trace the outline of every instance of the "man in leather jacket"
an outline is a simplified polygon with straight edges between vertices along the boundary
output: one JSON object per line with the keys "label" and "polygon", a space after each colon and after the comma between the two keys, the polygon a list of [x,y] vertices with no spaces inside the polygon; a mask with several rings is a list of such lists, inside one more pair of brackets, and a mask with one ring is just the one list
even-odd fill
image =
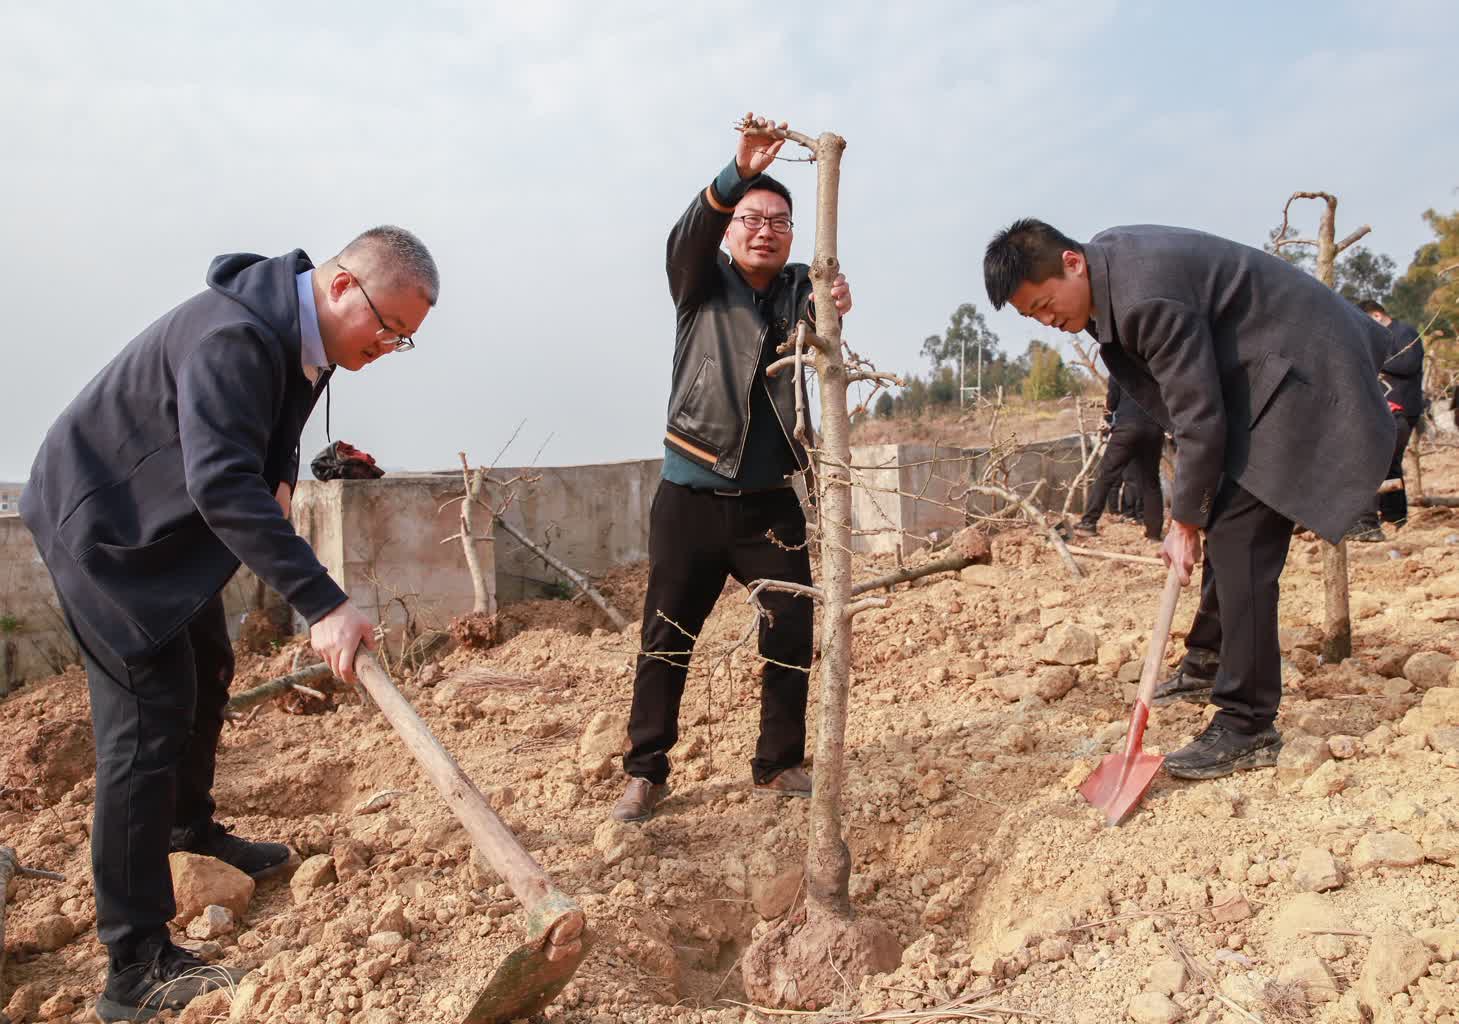
{"label": "man in leather jacket", "polygon": [[[797,388],[806,386],[792,374],[765,375],[779,345],[802,319],[813,320],[808,267],[787,262],[792,242],[792,201],[787,188],[764,173],[781,147],[769,120],[750,116],[741,131],[734,160],[693,201],[668,235],[667,270],[677,321],[662,479],[653,503],[650,527],[650,571],[624,767],[630,780],[611,814],[618,821],[645,821],[668,792],[669,751],[678,740],[678,715],[692,648],[729,575],[744,585],[765,578],[807,584],[811,582],[804,513],[789,478],[810,467],[804,446],[793,437]],[[764,661],[760,736],[751,766],[756,793],[808,797],[811,782],[803,767],[808,673],[812,657],[813,606],[806,597],[775,592],[762,596],[769,615],[760,625],[759,650]],[[838,277],[832,292],[840,315],[850,310],[852,300],[844,277]]]}

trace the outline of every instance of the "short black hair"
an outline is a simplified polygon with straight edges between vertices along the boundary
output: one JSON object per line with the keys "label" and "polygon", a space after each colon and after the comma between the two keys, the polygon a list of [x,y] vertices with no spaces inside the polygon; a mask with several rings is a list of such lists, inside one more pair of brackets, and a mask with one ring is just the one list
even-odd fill
{"label": "short black hair", "polygon": [[793,216],[793,202],[790,191],[784,184],[767,174],[762,174],[753,179],[747,191],[766,190],[778,195],[786,201],[788,210]]}
{"label": "short black hair", "polygon": [[1386,311],[1382,304],[1372,299],[1365,299],[1357,302],[1358,308],[1367,315],[1376,312],[1387,316]]}
{"label": "short black hair", "polygon": [[1084,252],[1083,246],[1043,221],[1023,217],[996,234],[986,247],[984,264],[985,286],[994,310],[1001,309],[1024,282],[1036,284],[1063,273],[1062,252],[1067,251]]}

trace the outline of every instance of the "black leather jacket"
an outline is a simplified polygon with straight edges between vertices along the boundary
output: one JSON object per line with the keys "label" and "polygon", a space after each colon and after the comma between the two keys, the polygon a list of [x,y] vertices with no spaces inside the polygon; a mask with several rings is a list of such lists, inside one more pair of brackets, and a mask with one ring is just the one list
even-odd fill
{"label": "black leather jacket", "polygon": [[799,468],[808,469],[807,451],[792,437],[795,423],[794,373],[787,371],[770,378],[757,371],[767,331],[774,331],[778,340],[792,334],[797,319],[811,320],[809,268],[803,264],[786,264],[765,296],[758,296],[718,247],[733,213],[733,202],[723,202],[710,186],[698,195],[671,230],[667,246],[667,274],[678,317],[665,441],[690,460],[730,479],[738,474],[748,431],[752,387],[766,388]]}

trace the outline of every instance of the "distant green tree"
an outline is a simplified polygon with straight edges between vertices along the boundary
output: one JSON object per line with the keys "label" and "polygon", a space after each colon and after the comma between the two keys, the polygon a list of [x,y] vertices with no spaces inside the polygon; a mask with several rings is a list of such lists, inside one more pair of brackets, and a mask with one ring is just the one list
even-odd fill
{"label": "distant green tree", "polygon": [[952,370],[954,397],[959,386],[956,372],[961,362],[963,372],[962,387],[977,386],[980,348],[983,372],[982,378],[984,389],[1005,382],[992,379],[1006,362],[998,335],[987,326],[985,319],[974,303],[963,303],[955,309],[943,334],[929,336],[923,341],[922,353],[931,363],[934,379],[943,368]]}
{"label": "distant green tree", "polygon": [[1029,344],[1027,356],[1028,372],[1022,383],[1022,391],[1025,398],[1032,400],[1043,400],[1059,398],[1077,392],[1076,377],[1064,363],[1058,351],[1042,341],[1032,340]]}
{"label": "distant green tree", "polygon": [[1336,288],[1343,296],[1355,302],[1372,299],[1386,305],[1393,287],[1396,263],[1388,254],[1376,253],[1363,246],[1354,246],[1340,256],[1335,266]]}
{"label": "distant green tree", "polygon": [[878,398],[874,407],[874,413],[877,418],[884,419],[890,419],[895,413],[896,402],[890,391],[883,391]]}

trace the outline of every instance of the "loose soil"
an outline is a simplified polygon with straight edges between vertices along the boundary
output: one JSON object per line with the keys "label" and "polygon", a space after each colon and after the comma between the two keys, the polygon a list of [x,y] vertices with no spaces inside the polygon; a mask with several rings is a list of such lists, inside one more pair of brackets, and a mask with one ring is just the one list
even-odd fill
{"label": "loose soil", "polygon": [[[975,998],[985,1020],[1119,1021],[1183,952],[1211,981],[1190,980],[1169,1005],[1182,1021],[1365,1021],[1356,982],[1386,925],[1436,942],[1429,967],[1377,1002],[1377,1020],[1453,1023],[1459,1011],[1459,866],[1459,737],[1423,710],[1426,690],[1459,685],[1445,658],[1459,658],[1459,514],[1419,508],[1387,543],[1350,545],[1356,656],[1339,666],[1318,663],[1322,600],[1319,542],[1296,537],[1283,581],[1284,765],[1203,784],[1160,777],[1127,824],[1109,830],[1075,791],[1102,754],[1117,749],[1163,574],[1157,568],[1088,560],[1075,582],[1039,536],[1014,528],[993,537],[993,564],[897,588],[889,607],[857,618],[845,809],[855,910],[885,924],[905,949],[899,970],[848,984],[828,1022]],[[582,903],[593,935],[589,957],[545,1019],[573,1023],[779,1020],[745,1007],[738,960],[748,943],[797,906],[808,806],[751,795],[749,765],[758,723],[757,672],[742,589],[730,583],[704,633],[685,697],[670,797],[643,826],[604,824],[624,781],[613,756],[623,743],[638,633],[609,633],[590,604],[546,600],[504,608],[496,647],[454,650],[419,670],[395,673],[402,690],[560,887]],[[220,816],[245,836],[288,841],[302,858],[333,855],[338,879],[307,890],[281,878],[261,883],[240,925],[203,952],[258,969],[236,998],[232,1020],[455,1024],[522,930],[522,915],[382,718],[341,689],[324,713],[295,714],[272,702],[224,730],[216,790]],[[0,842],[15,847],[23,864],[65,873],[66,883],[19,879],[8,903],[8,959],[0,984],[13,1020],[87,1020],[105,965],[95,934],[88,845],[93,789],[85,679],[77,669],[24,687],[0,705]],[[1208,710],[1185,704],[1157,709],[1146,748],[1173,750],[1201,728]],[[1286,966],[1318,955],[1336,986],[1331,1001],[1274,982]],[[241,654],[235,691],[289,671],[300,643],[269,655]],[[1322,895],[1302,894],[1304,850],[1334,857],[1343,881]],[[1447,448],[1425,458],[1425,482],[1437,493],[1459,494],[1459,453]],[[640,610],[646,569],[618,571],[603,587],[626,613]],[[1104,519],[1097,546],[1154,555],[1136,526]],[[1198,594],[1183,592],[1168,662],[1174,664]],[[170,1019],[227,1020],[221,997]],[[891,559],[863,559],[861,578],[892,570]]]}

